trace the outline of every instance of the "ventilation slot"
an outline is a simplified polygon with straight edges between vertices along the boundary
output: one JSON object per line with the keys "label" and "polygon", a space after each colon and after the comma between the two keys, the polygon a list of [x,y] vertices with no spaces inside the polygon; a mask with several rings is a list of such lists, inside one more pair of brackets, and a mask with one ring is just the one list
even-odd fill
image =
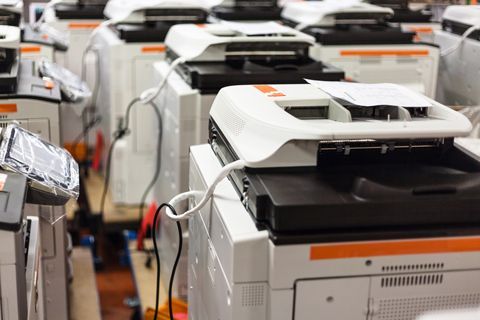
{"label": "ventilation slot", "polygon": [[262,306],[264,303],[264,296],[265,290],[263,285],[247,285],[242,287],[242,307],[251,307]]}
{"label": "ventilation slot", "polygon": [[236,113],[232,110],[227,108],[219,108],[217,112],[220,114],[223,119],[225,124],[230,132],[236,136],[239,136],[242,132],[245,126],[245,121]]}
{"label": "ventilation slot", "polygon": [[428,271],[443,270],[444,268],[444,263],[426,263],[424,264],[419,264],[401,265],[397,265],[383,266],[382,268],[382,272],[388,272],[409,271]]}
{"label": "ventilation slot", "polygon": [[414,286],[433,285],[437,285],[443,283],[443,274],[426,274],[422,275],[411,275],[407,276],[387,277],[383,277],[381,280],[381,288],[399,287]]}
{"label": "ventilation slot", "polygon": [[419,316],[429,311],[450,310],[477,308],[480,306],[480,293],[474,293],[470,294],[449,295],[441,296],[434,296],[396,299],[379,299],[378,310],[375,314],[375,319],[382,320],[414,320]]}

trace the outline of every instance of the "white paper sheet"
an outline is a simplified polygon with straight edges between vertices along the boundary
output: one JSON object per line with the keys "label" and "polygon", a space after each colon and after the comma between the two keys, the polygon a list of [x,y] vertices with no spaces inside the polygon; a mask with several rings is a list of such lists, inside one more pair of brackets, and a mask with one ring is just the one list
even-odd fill
{"label": "white paper sheet", "polygon": [[272,34],[292,34],[291,29],[281,25],[275,22],[269,21],[271,22],[267,22],[253,23],[255,22],[247,23],[240,23],[236,22],[222,21],[222,24],[226,25],[229,28],[240,33],[251,36],[259,35]]}
{"label": "white paper sheet", "polygon": [[369,107],[382,105],[407,107],[431,107],[432,103],[425,97],[420,94],[400,85],[387,83],[377,84],[370,84],[341,82],[319,81],[305,79],[306,81],[333,97],[344,100],[355,105]]}

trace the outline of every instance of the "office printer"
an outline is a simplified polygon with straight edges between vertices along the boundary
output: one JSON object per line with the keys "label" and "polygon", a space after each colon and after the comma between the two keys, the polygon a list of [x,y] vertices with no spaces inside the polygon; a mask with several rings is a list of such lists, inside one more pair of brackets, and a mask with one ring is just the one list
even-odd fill
{"label": "office printer", "polygon": [[[475,106],[480,104],[480,97],[475,72],[470,72],[478,67],[477,51],[480,47],[479,37],[480,31],[471,28],[476,26],[480,26],[480,7],[476,6],[450,6],[445,10],[442,20],[442,30],[435,31],[435,44],[439,46],[442,52],[438,83],[438,91],[437,98],[443,103],[451,105]],[[468,31],[469,33],[466,38],[462,40],[463,35]]]}
{"label": "office printer", "polygon": [[2,315],[7,319],[28,320],[42,319],[37,315],[37,306],[43,303],[43,297],[38,295],[41,275],[39,271],[40,267],[39,261],[41,252],[40,248],[39,225],[38,218],[34,217],[24,218],[23,211],[27,189],[27,179],[19,174],[0,170],[1,187],[0,196],[0,203],[2,207],[0,215],[0,281],[2,285],[0,291]]}
{"label": "office printer", "polygon": [[[102,114],[102,129],[108,146],[111,138],[124,116],[130,101],[154,85],[153,72],[153,63],[165,59],[165,37],[172,26],[182,23],[191,23],[202,24],[206,22],[208,10],[200,1],[143,1],[115,0],[109,2],[104,13],[113,23],[109,26],[100,29],[93,39],[93,44],[99,48],[99,70],[102,75],[99,96],[99,110]],[[139,106],[132,109],[130,135],[121,140],[115,148],[112,163],[111,185],[113,203],[129,205],[139,204],[142,200],[142,195],[154,172],[154,162],[156,149],[158,125],[155,112],[149,106],[143,107]],[[134,172],[129,169],[139,163],[143,165]]]}
{"label": "office printer", "polygon": [[45,280],[45,269],[50,265],[42,263],[44,256],[50,254],[41,241],[48,239],[42,232],[40,221],[45,219],[48,223],[54,223],[45,217],[32,217],[27,214],[24,207],[28,203],[32,205],[45,205],[53,206],[64,205],[70,197],[78,197],[78,167],[69,154],[60,148],[41,139],[37,136],[15,124],[11,124],[1,129],[0,156],[0,202],[1,206],[0,215],[0,281],[1,285],[0,294],[0,306],[3,318],[21,320],[52,319],[46,311],[51,303],[59,303],[48,295],[49,286],[55,285],[50,278]]}
{"label": "office printer", "polygon": [[114,0],[108,2],[104,13],[107,18],[111,19],[115,22],[112,26],[112,30],[118,35],[118,37],[126,42],[162,42],[165,38],[167,33],[172,25],[182,23],[203,23],[207,20],[208,8],[199,1],[145,1],[137,3],[133,3],[128,0]]}
{"label": "office printer", "polygon": [[286,4],[282,13],[285,22],[316,38],[317,44],[310,52],[313,57],[332,64],[341,68],[346,72],[346,76],[353,80],[366,83],[396,83],[406,86],[430,97],[435,96],[439,58],[439,51],[437,47],[431,45],[415,42],[415,32],[402,30],[401,26],[394,26],[387,21],[395,14],[392,9],[356,1],[313,1],[291,2]]}
{"label": "office printer", "polygon": [[219,20],[236,21],[270,21],[281,20],[281,12],[282,8],[278,5],[276,0],[225,0],[217,5],[211,7],[211,15],[214,20],[219,19]]}
{"label": "office printer", "polygon": [[472,126],[464,116],[432,100],[424,108],[388,105],[361,106],[335,99],[313,86],[306,85],[271,85],[269,90],[256,86],[235,86],[221,89],[210,111],[210,145],[192,146],[190,158],[190,190],[204,191],[218,175],[223,165],[238,159],[245,161],[245,169],[234,171],[218,185],[211,202],[189,220],[189,316],[195,319],[285,319],[306,320],[317,314],[329,319],[414,319],[427,311],[480,306],[480,234],[478,209],[480,181],[480,163],[454,146],[453,137],[467,135]]}
{"label": "office printer", "polygon": [[[19,45],[20,41],[20,31],[18,27],[0,26],[0,50],[3,54],[0,63],[0,128],[4,128],[16,121],[22,127],[57,145],[61,145],[60,128],[60,111],[61,97],[59,86],[49,80],[42,79],[37,73],[34,61],[21,58]],[[52,302],[47,305],[46,317],[50,320],[57,319],[65,319],[68,315],[67,266],[67,254],[66,250],[67,242],[66,220],[63,206],[41,206],[28,204],[25,208],[25,216],[41,216],[54,219],[61,219],[53,226],[42,218],[39,223],[41,229],[43,254],[42,259],[44,281],[50,283],[46,288],[46,297]]]}
{"label": "office printer", "polygon": [[[245,24],[220,23],[199,26],[191,24],[173,26],[166,39],[167,51],[167,61],[155,63],[155,82],[159,83],[168,78],[164,87],[155,101],[163,113],[163,132],[160,175],[155,186],[154,198],[159,203],[167,201],[175,195],[188,189],[188,156],[190,146],[206,142],[208,135],[208,114],[213,101],[221,88],[231,85],[264,83],[268,82],[283,83],[303,83],[305,77],[321,80],[339,81],[345,77],[343,71],[321,61],[309,57],[309,48],[315,43],[312,37],[293,29],[273,23],[248,23],[248,28],[244,30]],[[175,247],[177,242],[176,226],[167,219],[162,219],[161,236],[159,243],[162,267],[162,277],[169,278],[171,265],[176,253]],[[186,251],[180,263],[179,275],[174,291],[179,297],[186,298],[187,294],[186,270]],[[178,57],[185,57],[186,61],[177,65],[169,76],[169,72],[173,66],[169,64]],[[262,32],[251,30],[252,25],[258,27]]]}

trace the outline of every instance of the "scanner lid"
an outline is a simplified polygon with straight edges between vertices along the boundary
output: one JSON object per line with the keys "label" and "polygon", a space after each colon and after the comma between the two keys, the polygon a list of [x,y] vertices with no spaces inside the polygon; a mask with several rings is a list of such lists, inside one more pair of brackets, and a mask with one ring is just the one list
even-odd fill
{"label": "scanner lid", "polygon": [[[311,84],[293,85],[249,85],[227,87],[220,90],[213,103],[210,113],[211,120],[215,122],[238,157],[246,161],[249,167],[259,168],[272,167],[299,167],[316,165],[316,149],[310,149],[311,143],[328,142],[343,140],[353,141],[386,140],[392,141],[453,138],[468,135],[472,128],[470,121],[463,115],[422,95],[413,92],[431,105],[423,107],[414,107],[390,105],[379,105],[367,106],[355,105],[341,99],[335,98]],[[405,87],[393,85],[408,91]],[[305,147],[298,149],[299,143]],[[292,147],[297,151],[292,154]]]}
{"label": "scanner lid", "polygon": [[[316,40],[312,37],[292,28],[284,26],[274,22],[248,23],[223,22],[215,24],[188,24],[176,25],[172,27],[167,35],[165,42],[168,49],[172,51],[178,56],[182,57],[189,61],[223,61],[228,54],[234,54],[227,52],[230,48],[235,47],[235,51],[243,50],[248,47],[240,48],[242,43],[258,44],[255,46],[249,46],[259,55],[277,55],[284,52],[284,45],[298,44],[302,46],[313,46]],[[264,43],[266,48],[262,49],[257,48]],[[272,43],[274,46],[267,46]],[[264,31],[268,33],[261,33]]]}
{"label": "scanner lid", "polygon": [[344,0],[342,1],[330,0],[324,1],[306,1],[290,2],[286,3],[282,12],[282,17],[287,20],[291,21],[300,25],[299,29],[309,26],[334,26],[337,24],[349,24],[366,23],[371,24],[379,20],[383,20],[390,16],[393,16],[394,12],[391,8],[382,7],[363,2],[359,0]]}
{"label": "scanner lid", "polygon": [[137,0],[133,1],[129,0],[110,0],[107,4],[104,11],[104,15],[108,18],[113,20],[117,23],[124,22],[130,22],[134,23],[145,22],[145,15],[148,9],[179,9],[183,8],[188,9],[196,8],[204,10],[208,10],[214,4],[209,2],[209,0]]}

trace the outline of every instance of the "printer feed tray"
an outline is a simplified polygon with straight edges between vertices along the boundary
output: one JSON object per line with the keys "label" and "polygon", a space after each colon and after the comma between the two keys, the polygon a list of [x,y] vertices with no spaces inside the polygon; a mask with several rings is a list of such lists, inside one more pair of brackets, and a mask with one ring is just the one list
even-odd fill
{"label": "printer feed tray", "polygon": [[[264,172],[247,172],[245,177],[248,181],[248,209],[259,223],[264,225],[274,233],[293,233],[297,234],[331,232],[337,230],[377,230],[392,229],[415,230],[419,228],[436,228],[440,226],[471,226],[480,224],[480,171],[467,156],[454,147],[450,154],[440,158],[437,163],[410,164],[367,164],[332,166],[324,170],[316,168],[304,169],[288,169],[268,170]],[[453,159],[458,156],[457,162],[453,164]]]}
{"label": "printer feed tray", "polygon": [[193,89],[199,89],[203,94],[216,93],[223,87],[234,85],[243,85],[269,83],[270,84],[289,84],[304,83],[304,79],[311,79],[329,81],[341,81],[344,77],[344,73],[339,69],[321,62],[312,61],[309,63],[297,65],[293,63],[288,63],[281,66],[268,66],[251,62],[247,62],[240,66],[231,65],[223,62],[202,62],[182,64],[177,67],[177,71]]}

